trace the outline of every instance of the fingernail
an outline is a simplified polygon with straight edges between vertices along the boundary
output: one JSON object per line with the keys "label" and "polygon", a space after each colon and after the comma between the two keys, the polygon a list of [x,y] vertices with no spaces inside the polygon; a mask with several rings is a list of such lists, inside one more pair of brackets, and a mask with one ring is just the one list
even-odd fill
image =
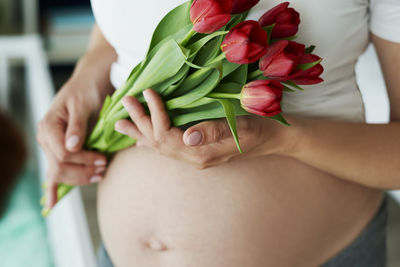
{"label": "fingernail", "polygon": [[124,107],[126,106],[126,97],[122,98],[121,102]]}
{"label": "fingernail", "polygon": [[107,169],[104,167],[99,167],[95,169],[95,174],[99,174],[102,173]]}
{"label": "fingernail", "polygon": [[143,96],[147,103],[148,101],[149,103],[150,97],[148,89],[144,91],[143,92]]}
{"label": "fingernail", "polygon": [[48,210],[49,208],[50,210],[51,206],[52,201],[53,203],[52,196],[48,190],[46,193],[47,197],[46,195],[46,201],[45,205]]}
{"label": "fingernail", "polygon": [[75,135],[74,135],[70,137],[69,137],[66,142],[66,148],[68,149],[72,149],[76,147],[79,143],[80,139],[79,136]]}
{"label": "fingernail", "polygon": [[94,161],[94,165],[97,166],[104,166],[108,163],[104,160],[102,159],[98,159]]}
{"label": "fingernail", "polygon": [[121,127],[118,122],[117,122],[114,127],[115,131],[116,131],[122,134],[127,135],[127,133],[122,129],[121,128]]}
{"label": "fingernail", "polygon": [[98,175],[97,175],[95,176],[94,176],[89,180],[91,184],[97,183],[101,181],[102,179],[102,177]]}
{"label": "fingernail", "polygon": [[197,131],[195,131],[191,133],[186,139],[186,144],[194,146],[195,145],[197,145],[201,143],[203,137],[202,136],[201,132]]}

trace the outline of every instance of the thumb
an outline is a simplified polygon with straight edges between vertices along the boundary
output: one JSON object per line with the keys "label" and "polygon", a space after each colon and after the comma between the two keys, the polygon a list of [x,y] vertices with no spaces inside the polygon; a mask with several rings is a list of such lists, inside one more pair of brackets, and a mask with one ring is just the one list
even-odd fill
{"label": "thumb", "polygon": [[213,144],[211,143],[216,143],[226,138],[231,137],[231,132],[228,124],[226,119],[217,119],[219,120],[208,121],[202,122],[198,124],[191,127],[184,132],[183,139],[185,144],[191,146]]}
{"label": "thumb", "polygon": [[83,112],[85,111],[80,112],[77,110],[70,112],[67,127],[65,138],[65,146],[68,151],[72,152],[76,152],[82,149],[82,148],[86,135],[87,128],[89,116],[89,112]]}

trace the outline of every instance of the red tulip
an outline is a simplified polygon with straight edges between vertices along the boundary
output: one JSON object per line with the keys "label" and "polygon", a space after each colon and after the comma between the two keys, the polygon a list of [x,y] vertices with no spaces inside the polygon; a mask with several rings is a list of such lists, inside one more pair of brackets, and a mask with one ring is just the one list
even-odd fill
{"label": "red tulip", "polygon": [[296,10],[292,8],[288,8],[290,2],[285,2],[278,5],[265,13],[259,20],[260,25],[264,27],[269,26],[275,23],[275,25],[272,31],[271,38],[281,38],[286,37],[293,36],[297,33],[298,29],[298,25],[300,24],[300,15]]}
{"label": "red tulip", "polygon": [[267,45],[268,36],[266,32],[257,22],[252,20],[247,20],[249,21],[244,21],[235,26],[231,30],[226,36],[224,40],[221,45],[221,50],[225,53],[227,60],[233,63],[242,64],[248,64],[254,62],[258,60],[267,52],[268,44]]}
{"label": "red tulip", "polygon": [[232,0],[232,9],[231,13],[234,14],[242,13],[243,12],[248,10],[257,4],[260,0]]}
{"label": "red tulip", "polygon": [[292,41],[282,40],[272,44],[269,48],[267,52],[261,59],[259,65],[260,70],[263,72],[263,75],[273,80],[280,81],[284,81],[288,80],[293,76],[300,72],[297,68],[300,60],[304,54],[305,46],[301,44]]}
{"label": "red tulip", "polygon": [[284,88],[279,82],[268,80],[257,80],[249,83],[244,86],[241,93],[241,105],[247,112],[263,116],[272,117],[282,112],[280,103],[282,99],[282,92]]}
{"label": "red tulip", "polygon": [[[299,85],[308,85],[317,84],[323,82],[323,79],[319,77],[323,72],[324,70],[321,64],[318,64],[308,69],[300,71],[299,73],[294,76],[291,80],[292,81]],[[306,64],[310,63],[315,62],[321,59],[321,58],[316,55],[312,54],[304,54],[301,59],[300,58],[299,64]]]}
{"label": "red tulip", "polygon": [[190,17],[191,21],[194,25],[194,29],[196,32],[209,34],[214,32],[222,27],[230,21],[231,17],[230,13],[232,9],[232,0],[194,0],[191,6],[190,13]]}

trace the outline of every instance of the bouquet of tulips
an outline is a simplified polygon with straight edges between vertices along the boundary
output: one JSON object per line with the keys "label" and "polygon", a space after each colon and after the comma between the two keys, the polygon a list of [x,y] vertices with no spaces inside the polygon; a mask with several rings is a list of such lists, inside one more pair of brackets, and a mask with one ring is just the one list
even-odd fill
{"label": "bouquet of tulips", "polygon": [[[304,90],[299,86],[323,82],[319,75],[323,72],[320,58],[312,53],[314,46],[307,48],[302,44],[294,42],[300,21],[299,14],[285,2],[268,11],[258,21],[245,20],[249,9],[256,5],[260,0],[195,0],[186,2],[169,12],[160,22],[154,32],[148,51],[143,60],[134,68],[123,86],[106,98],[96,125],[86,141],[86,148],[110,154],[135,144],[135,140],[114,130],[115,123],[119,120],[129,118],[128,112],[124,109],[120,99],[127,95],[134,96],[145,105],[144,99],[141,93],[147,88],[151,88],[160,94],[163,99],[173,126],[180,126],[199,121],[226,117],[238,149],[242,153],[236,129],[236,116],[255,114],[276,120],[281,123],[288,125],[281,113],[282,91]],[[74,186],[58,185],[58,200],[67,194]],[[50,210],[44,210],[45,216]]]}

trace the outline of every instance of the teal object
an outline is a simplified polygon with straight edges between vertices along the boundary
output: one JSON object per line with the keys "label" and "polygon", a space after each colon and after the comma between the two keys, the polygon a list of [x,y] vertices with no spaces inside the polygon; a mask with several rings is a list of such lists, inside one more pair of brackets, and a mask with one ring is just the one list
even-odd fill
{"label": "teal object", "polygon": [[39,202],[40,194],[39,180],[33,169],[28,167],[23,173],[13,190],[8,201],[8,206],[0,220],[0,266],[5,267],[54,267],[49,244],[47,240],[47,234],[45,221],[40,214],[41,207]]}

